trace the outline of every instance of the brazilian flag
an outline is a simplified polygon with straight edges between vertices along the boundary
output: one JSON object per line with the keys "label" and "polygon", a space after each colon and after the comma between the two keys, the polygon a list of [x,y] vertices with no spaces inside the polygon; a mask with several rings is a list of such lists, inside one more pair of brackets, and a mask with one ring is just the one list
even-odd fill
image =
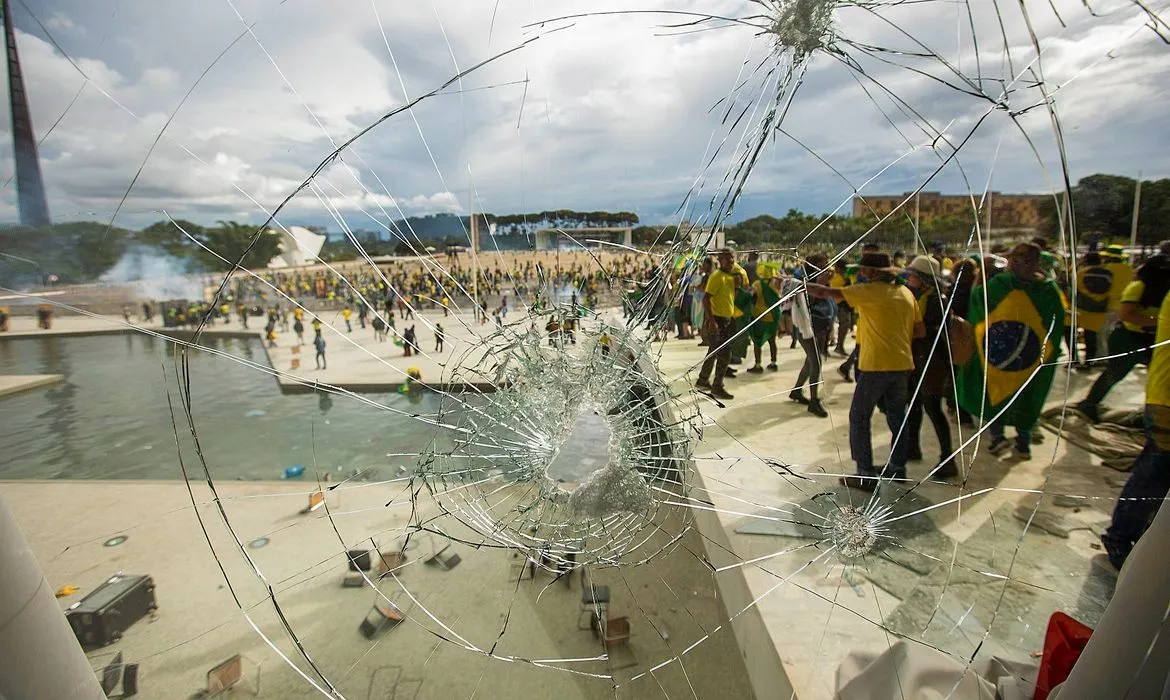
{"label": "brazilian flag", "polygon": [[1059,356],[1064,330],[1064,308],[1058,286],[1051,280],[1022,280],[1010,273],[1001,273],[991,278],[986,285],[973,289],[970,304],[969,320],[973,326],[976,351],[959,373],[959,403],[969,413],[991,421],[1010,402],[1001,422],[1028,431],[1037,423],[1057,369],[1053,361]]}
{"label": "brazilian flag", "polygon": [[1089,331],[1099,332],[1102,328],[1108,305],[1113,282],[1113,273],[1106,266],[1092,266],[1079,269],[1077,273],[1077,294],[1076,303],[1079,326]]}
{"label": "brazilian flag", "polygon": [[745,312],[750,316],[749,336],[754,345],[761,346],[775,335],[781,312],[779,305],[781,297],[771,285],[768,278],[762,278],[753,284],[753,289],[759,288],[762,298],[763,310],[757,314],[757,304],[753,302],[752,307]]}
{"label": "brazilian flag", "polygon": [[734,303],[739,315],[735,317],[734,331],[735,335],[730,345],[731,357],[740,359],[745,358],[750,338],[747,329],[754,317],[752,312],[754,305],[754,295],[750,289],[738,285],[734,297]]}

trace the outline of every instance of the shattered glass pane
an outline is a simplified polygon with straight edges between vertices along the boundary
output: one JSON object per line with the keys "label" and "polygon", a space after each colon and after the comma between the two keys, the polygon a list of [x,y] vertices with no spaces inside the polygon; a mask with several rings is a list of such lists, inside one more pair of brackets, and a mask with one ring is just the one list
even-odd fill
{"label": "shattered glass pane", "polygon": [[[1105,156],[1150,150],[1135,116],[1166,86],[1164,6],[1135,2],[827,2],[819,0],[666,3],[373,3],[359,7],[231,0],[196,10],[140,5],[101,19],[76,3],[15,3],[11,9],[50,197],[61,227],[43,244],[0,231],[0,279],[13,326],[0,341],[0,372],[26,392],[4,398],[2,493],[67,608],[117,572],[152,574],[159,609],[85,655],[95,670],[122,656],[142,668],[142,697],[180,697],[254,683],[260,697],[916,697],[908,687],[878,692],[858,670],[882,655],[930,653],[949,664],[937,697],[980,697],[1001,678],[1028,688],[1054,611],[1097,626],[1118,580],[1097,544],[1143,438],[1139,423],[1110,432],[1079,422],[1071,408],[1092,383],[1063,355],[1034,366],[1058,370],[1028,453],[993,454],[990,421],[961,415],[954,365],[933,406],[954,436],[949,449],[926,429],[904,475],[891,468],[890,435],[908,431],[906,418],[872,419],[877,471],[871,483],[840,482],[854,473],[850,373],[816,347],[812,402],[801,393],[803,350],[751,337],[758,322],[808,303],[808,282],[839,262],[855,266],[865,243],[928,256],[936,244],[924,208],[938,191],[959,193],[940,215],[965,222],[947,241],[959,286],[961,259],[989,255],[1042,223],[1005,227],[1021,191],[1039,192],[1055,213],[1049,243],[1063,275],[1076,281],[1081,230],[1071,182],[1099,168],[1078,162],[1082,148],[1116,171],[1142,161]],[[726,397],[698,382],[710,339],[698,346],[704,257],[727,244],[788,278],[771,299],[749,307],[730,342],[744,359]],[[787,210],[787,197],[815,203],[824,216],[791,212],[750,241],[732,241],[750,214]],[[1110,407],[1138,414],[1146,372],[1138,369],[1112,393]],[[982,368],[1009,369],[1030,345],[1013,335],[1004,360]],[[930,358],[959,352],[947,330],[931,341]],[[13,170],[8,190],[25,199],[31,180]],[[1051,328],[1036,334],[1038,348],[1061,343]],[[105,45],[139,46],[135,61]],[[1066,307],[1079,314],[1075,282]],[[52,329],[33,325],[44,308]]]}

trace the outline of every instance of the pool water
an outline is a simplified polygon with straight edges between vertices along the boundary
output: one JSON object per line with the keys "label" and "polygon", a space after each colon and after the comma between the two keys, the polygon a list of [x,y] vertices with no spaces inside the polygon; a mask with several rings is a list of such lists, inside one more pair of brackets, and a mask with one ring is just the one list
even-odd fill
{"label": "pool water", "polygon": [[[112,336],[0,339],[0,374],[63,374],[65,383],[0,399],[0,479],[181,479],[180,455],[193,479],[204,476],[183,409],[174,344],[143,334]],[[418,404],[399,394],[363,394],[377,407],[348,396],[282,395],[272,375],[236,361],[203,352],[191,352],[189,360],[194,424],[210,473],[215,479],[280,480],[287,468],[302,464],[305,479],[314,480],[317,472],[331,471],[336,479],[364,469],[366,478],[391,478],[416,459],[387,454],[414,453],[451,444],[448,431],[383,408],[388,407],[425,414],[438,408],[438,398],[425,394]],[[258,340],[208,339],[203,344],[265,366],[268,360]]]}

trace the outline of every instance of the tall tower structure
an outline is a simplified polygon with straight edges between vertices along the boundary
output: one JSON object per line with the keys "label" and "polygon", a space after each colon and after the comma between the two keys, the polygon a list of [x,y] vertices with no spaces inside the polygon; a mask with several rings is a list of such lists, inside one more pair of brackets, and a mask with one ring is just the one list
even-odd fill
{"label": "tall tower structure", "polygon": [[14,147],[15,172],[21,225],[32,227],[48,227],[51,223],[40,167],[36,141],[34,136],[27,98],[14,33],[9,0],[2,0],[2,7],[7,55],[11,117]]}

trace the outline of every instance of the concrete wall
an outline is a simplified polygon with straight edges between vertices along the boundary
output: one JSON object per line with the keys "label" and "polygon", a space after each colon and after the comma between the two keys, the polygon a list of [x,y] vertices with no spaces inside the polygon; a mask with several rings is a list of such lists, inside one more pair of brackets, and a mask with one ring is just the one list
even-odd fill
{"label": "concrete wall", "polygon": [[[729,617],[744,609],[744,612],[732,620],[732,627],[756,696],[760,700],[797,698],[759,607],[754,605],[745,611],[754,598],[744,577],[742,566],[715,575],[726,613]],[[708,560],[716,568],[736,563],[741,560],[731,553],[730,542],[717,514],[708,510],[694,509],[696,525],[703,536],[702,540]],[[706,490],[697,468],[694,473],[694,486]]]}

